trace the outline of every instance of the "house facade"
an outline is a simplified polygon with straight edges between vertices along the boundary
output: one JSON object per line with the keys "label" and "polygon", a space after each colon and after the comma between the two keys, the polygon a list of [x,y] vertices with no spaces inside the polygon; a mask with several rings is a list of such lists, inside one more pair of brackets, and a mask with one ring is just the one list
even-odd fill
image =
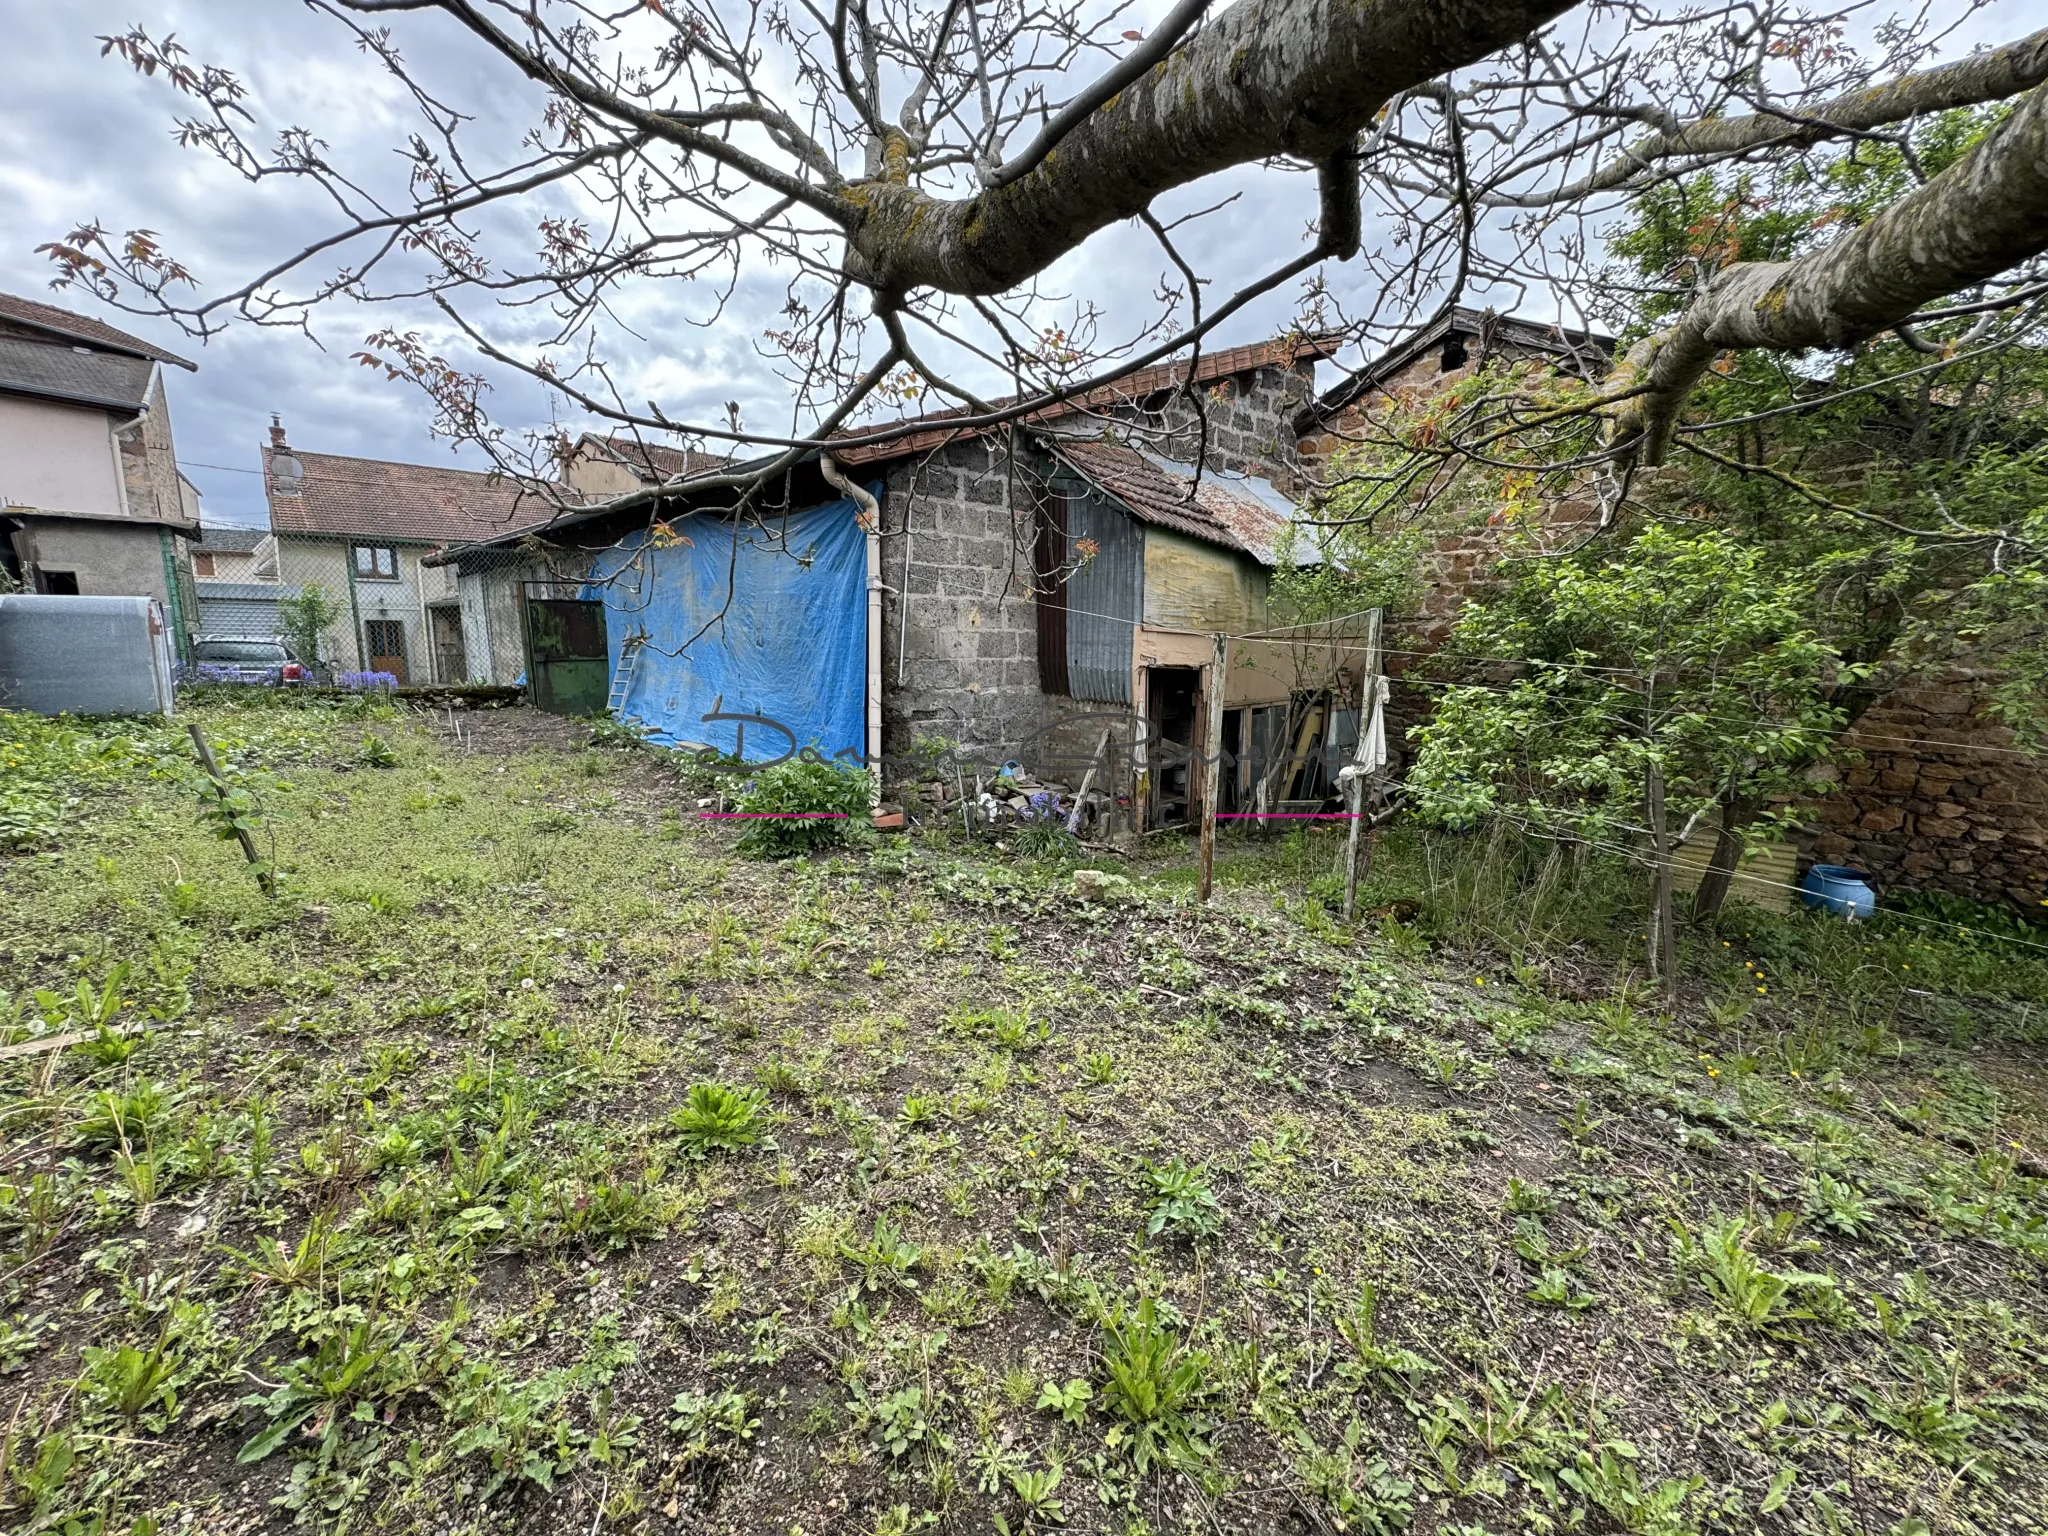
{"label": "house facade", "polygon": [[499,616],[502,630],[479,602],[466,605],[453,568],[428,562],[447,546],[487,539],[535,518],[535,505],[519,487],[493,474],[297,450],[289,443],[284,425],[275,419],[261,454],[281,596],[297,598],[316,588],[332,617],[320,637],[317,661],[339,671],[383,671],[410,685],[491,680],[520,654],[516,614]]}
{"label": "house facade", "polygon": [[152,597],[162,604],[173,633],[185,645],[198,619],[188,552],[200,536],[197,495],[178,472],[164,370],[195,370],[194,364],[95,319],[15,296],[0,294],[0,562],[11,581],[30,591],[55,594]]}

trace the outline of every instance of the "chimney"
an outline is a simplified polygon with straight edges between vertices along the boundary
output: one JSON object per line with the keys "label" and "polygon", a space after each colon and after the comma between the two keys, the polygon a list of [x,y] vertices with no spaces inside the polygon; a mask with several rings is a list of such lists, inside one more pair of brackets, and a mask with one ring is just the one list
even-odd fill
{"label": "chimney", "polygon": [[302,493],[304,474],[303,466],[290,449],[280,417],[274,413],[270,433],[271,444],[270,463],[270,485],[274,494],[295,497]]}

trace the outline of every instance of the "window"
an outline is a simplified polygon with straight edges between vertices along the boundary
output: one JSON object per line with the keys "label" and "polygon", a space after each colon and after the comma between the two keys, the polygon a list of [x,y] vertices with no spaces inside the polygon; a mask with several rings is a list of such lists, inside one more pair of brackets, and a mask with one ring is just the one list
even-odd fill
{"label": "window", "polygon": [[203,578],[212,578],[215,574],[215,556],[209,552],[195,552],[192,558],[193,568],[195,576]]}
{"label": "window", "polygon": [[356,545],[353,552],[355,576],[360,579],[396,580],[399,575],[395,549],[390,546]]}
{"label": "window", "polygon": [[80,588],[76,572],[42,569],[41,574],[42,592],[51,595],[80,595]]}

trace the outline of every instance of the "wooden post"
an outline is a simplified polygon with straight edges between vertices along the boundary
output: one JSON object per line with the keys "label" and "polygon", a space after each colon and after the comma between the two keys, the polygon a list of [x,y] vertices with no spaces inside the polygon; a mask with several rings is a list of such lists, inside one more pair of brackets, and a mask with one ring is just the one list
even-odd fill
{"label": "wooden post", "polygon": [[[210,746],[197,722],[188,722],[188,730],[202,766],[214,784],[217,794],[224,804],[229,798],[229,787],[220,769]],[[264,867],[249,831],[237,825],[235,835],[249,864],[255,867],[259,886],[267,896],[275,896],[274,876]]]}
{"label": "wooden post", "polygon": [[1357,887],[1370,866],[1372,836],[1364,826],[1369,801],[1370,779],[1377,774],[1379,763],[1369,760],[1373,739],[1372,725],[1383,703],[1380,654],[1381,610],[1375,609],[1369,612],[1365,656],[1361,676],[1358,732],[1346,802],[1352,814],[1348,832],[1343,918],[1347,923],[1355,918]]}
{"label": "wooden post", "polygon": [[1098,769],[1105,767],[1112,736],[1111,730],[1105,727],[1077,793],[1065,827],[1069,833],[1078,835],[1086,798],[1091,789]]}
{"label": "wooden post", "polygon": [[1223,730],[1224,702],[1228,671],[1228,636],[1219,633],[1214,636],[1212,660],[1209,669],[1205,735],[1201,752],[1202,807],[1199,846],[1198,899],[1206,904],[1212,892]]}

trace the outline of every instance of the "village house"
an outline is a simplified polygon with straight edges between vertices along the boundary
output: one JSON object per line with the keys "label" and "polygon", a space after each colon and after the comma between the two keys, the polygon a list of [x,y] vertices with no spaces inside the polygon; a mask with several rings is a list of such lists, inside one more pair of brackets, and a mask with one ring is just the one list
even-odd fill
{"label": "village house", "polygon": [[[1185,365],[1152,369],[1034,416],[1027,431],[965,429],[934,415],[899,440],[841,451],[836,472],[874,498],[874,519],[811,459],[748,520],[724,516],[733,493],[678,485],[664,497],[656,530],[644,505],[620,513],[600,505],[435,557],[505,598],[546,588],[554,602],[603,605],[611,703],[671,740],[741,750],[749,724],[706,717],[747,714],[758,756],[813,744],[827,754],[906,759],[930,739],[984,764],[1059,758],[1071,765],[1108,755],[1125,764],[1135,736],[1200,749],[1215,633],[1252,636],[1265,627],[1271,575],[1302,479],[1292,415],[1311,398],[1320,343],[1292,338],[1207,355],[1188,380]],[[1232,645],[1224,701],[1224,744],[1242,768],[1223,783],[1227,802],[1250,793],[1260,753],[1278,752],[1286,704],[1301,685],[1298,648],[1249,640]],[[696,471],[637,458],[621,473],[618,439],[586,440],[565,478],[592,501]],[[1164,763],[1145,789],[1155,818],[1188,815],[1195,796],[1184,761]],[[1323,675],[1357,658],[1317,654]],[[1339,745],[1344,722],[1331,715],[1323,735]]]}
{"label": "village house", "polygon": [[191,552],[195,579],[232,583],[274,583],[278,580],[275,536],[267,528],[202,523],[201,544]]}
{"label": "village house", "polygon": [[320,641],[319,661],[339,671],[381,672],[407,683],[457,683],[519,673],[521,645],[516,613],[494,616],[476,604],[466,611],[451,568],[429,563],[429,558],[449,545],[488,539],[535,517],[535,503],[518,485],[490,473],[295,450],[281,421],[274,418],[269,442],[260,448],[281,594],[292,598],[318,587],[336,614]]}
{"label": "village house", "polygon": [[12,295],[0,295],[0,563],[14,582],[31,591],[53,594],[151,597],[158,601],[181,648],[198,620],[188,550],[201,535],[197,492],[179,473],[165,385],[165,367],[195,371],[193,363],[92,318]]}

